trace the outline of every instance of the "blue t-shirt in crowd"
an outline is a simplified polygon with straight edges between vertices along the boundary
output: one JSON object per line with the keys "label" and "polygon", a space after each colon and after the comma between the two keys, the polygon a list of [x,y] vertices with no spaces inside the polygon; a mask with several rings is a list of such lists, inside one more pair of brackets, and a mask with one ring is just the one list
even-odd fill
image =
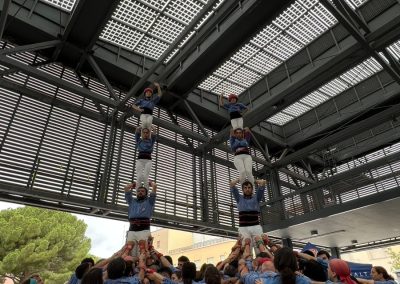
{"label": "blue t-shirt in crowd", "polygon": [[[263,284],[280,284],[282,283],[281,279],[281,275],[278,273],[272,273],[270,274],[266,274],[261,280]],[[296,284],[309,284],[311,283],[311,279],[303,275],[296,275]],[[254,282],[252,283],[244,283],[247,284],[254,284]]]}
{"label": "blue t-shirt in crowd", "polygon": [[109,279],[105,280],[104,284],[136,284],[140,284],[140,281],[138,277],[137,276],[133,276],[131,277],[123,277],[116,279]]}

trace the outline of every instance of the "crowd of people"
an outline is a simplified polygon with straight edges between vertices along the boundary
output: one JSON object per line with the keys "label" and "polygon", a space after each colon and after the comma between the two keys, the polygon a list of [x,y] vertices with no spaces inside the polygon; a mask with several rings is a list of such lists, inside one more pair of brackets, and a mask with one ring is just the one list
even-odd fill
{"label": "crowd of people", "polygon": [[[232,128],[229,141],[231,149],[234,154],[234,164],[239,173],[239,178],[230,181],[230,191],[236,203],[239,214],[238,240],[225,260],[215,264],[204,264],[198,271],[196,265],[185,256],[181,256],[178,260],[177,267],[173,265],[172,258],[164,255],[153,247],[150,226],[156,200],[157,183],[149,180],[152,164],[152,154],[156,136],[152,123],[152,115],[154,107],[159,101],[162,95],[159,83],[154,83],[159,93],[153,98],[153,89],[147,87],[144,92],[144,98],[137,101],[131,108],[140,113],[140,125],[137,129],[135,135],[138,152],[136,163],[136,182],[128,184],[124,187],[125,199],[128,205],[128,217],[130,225],[125,246],[109,258],[96,263],[91,259],[84,259],[67,284],[109,284],[126,283],[135,284],[139,283],[172,284],[178,283],[189,284],[203,283],[212,284],[298,284],[330,282],[352,284],[358,283],[369,284],[394,284],[394,279],[381,267],[373,267],[371,273],[372,280],[357,279],[351,276],[348,264],[341,259],[330,259],[330,254],[326,251],[320,251],[315,256],[313,251],[296,252],[290,248],[281,246],[270,241],[267,234],[263,232],[260,223],[260,204],[266,188],[266,179],[255,180],[252,173],[252,160],[249,148],[252,134],[249,128],[244,128],[242,114],[248,108],[238,102],[238,97],[232,94],[228,96],[228,103],[224,103],[221,95],[219,104],[230,113]],[[36,284],[43,284],[41,279],[30,277],[23,283]],[[238,183],[242,193],[239,191]]]}

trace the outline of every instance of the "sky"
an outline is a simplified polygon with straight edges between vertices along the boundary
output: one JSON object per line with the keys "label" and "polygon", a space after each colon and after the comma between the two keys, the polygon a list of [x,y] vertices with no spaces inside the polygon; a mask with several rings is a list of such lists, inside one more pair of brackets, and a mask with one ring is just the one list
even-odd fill
{"label": "sky", "polygon": [[[101,258],[105,258],[110,256],[121,248],[125,242],[125,236],[129,226],[128,222],[125,222],[103,218],[89,216],[77,214],[73,214],[83,221],[88,225],[86,232],[86,236],[90,238],[92,246],[91,247],[90,254],[94,255]],[[0,210],[11,208],[23,207],[22,205],[0,201]]]}

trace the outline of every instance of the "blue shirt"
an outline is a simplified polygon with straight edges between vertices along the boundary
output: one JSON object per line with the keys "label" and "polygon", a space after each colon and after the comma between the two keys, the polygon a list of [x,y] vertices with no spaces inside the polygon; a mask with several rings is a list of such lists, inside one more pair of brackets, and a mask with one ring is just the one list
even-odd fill
{"label": "blue shirt", "polygon": [[130,192],[125,192],[125,199],[129,206],[128,209],[128,215],[129,219],[134,218],[146,218],[150,219],[154,210],[156,195],[155,193],[150,192],[149,196],[147,197],[143,200],[138,201],[137,199],[132,197],[132,193]]}
{"label": "blue shirt", "polygon": [[245,132],[244,137],[246,138],[242,139],[239,139],[234,136],[230,136],[230,146],[232,151],[235,152],[240,149],[237,148],[248,148],[250,143],[251,135],[249,132]]}
{"label": "blue shirt", "polygon": [[155,105],[159,102],[161,98],[157,95],[153,98],[147,99],[140,99],[135,102],[135,105],[139,106],[141,108],[146,108],[152,110],[154,109]]}
{"label": "blue shirt", "polygon": [[259,279],[271,277],[275,276],[278,273],[272,272],[268,272],[260,273],[252,271],[253,272],[250,272],[241,277],[242,282],[244,282],[244,284],[254,284],[257,279]]}
{"label": "blue shirt", "polygon": [[116,279],[108,279],[104,281],[104,284],[117,284],[121,283],[128,284],[140,284],[140,281],[138,277],[137,276],[133,276],[131,277],[123,277]]}
{"label": "blue shirt", "polygon": [[260,212],[260,207],[259,203],[262,199],[264,194],[265,188],[264,186],[260,187],[256,186],[256,194],[253,194],[251,198],[246,198],[241,194],[239,194],[239,189],[235,186],[230,189],[233,196],[237,204],[238,212],[255,211]]}
{"label": "blue shirt", "polygon": [[135,134],[135,138],[137,145],[139,154],[140,153],[147,153],[151,154],[152,153],[154,144],[156,140],[156,136],[155,134],[151,135],[151,138],[149,139],[143,139],[139,136],[141,136],[140,132],[136,132]]}
{"label": "blue shirt", "polygon": [[229,113],[236,112],[240,112],[246,109],[248,107],[241,103],[224,103],[223,107],[228,110]]}
{"label": "blue shirt", "polygon": [[69,281],[68,280],[68,284],[75,284],[79,283],[79,279],[77,278],[75,273],[73,274],[72,275]]}
{"label": "blue shirt", "polygon": [[[281,275],[278,273],[263,273],[264,275],[265,276],[261,278],[262,283],[265,284],[281,284]],[[311,279],[303,275],[296,275],[296,284],[309,284],[311,283]],[[252,283],[244,283],[247,284],[253,284],[254,282]]]}

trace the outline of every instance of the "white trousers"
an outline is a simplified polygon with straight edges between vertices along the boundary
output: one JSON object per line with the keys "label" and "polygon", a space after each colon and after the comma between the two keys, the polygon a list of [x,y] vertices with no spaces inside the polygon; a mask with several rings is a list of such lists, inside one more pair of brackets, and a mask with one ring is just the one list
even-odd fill
{"label": "white trousers", "polygon": [[140,125],[142,129],[146,128],[150,130],[152,125],[153,116],[150,114],[141,114],[140,117]]}
{"label": "white trousers", "polygon": [[149,176],[152,166],[152,160],[146,159],[137,159],[136,162],[136,171],[137,177],[136,186],[136,190],[143,182],[143,184],[146,188],[150,187],[148,185]]}
{"label": "white trousers", "polygon": [[231,119],[231,123],[233,130],[238,129],[238,128],[243,129],[243,118],[241,117],[239,118]]}
{"label": "white trousers", "polygon": [[254,187],[254,179],[252,171],[252,159],[250,155],[246,154],[241,154],[234,156],[234,164],[236,168],[239,172],[239,176],[240,184],[241,184],[246,180],[246,176],[247,178],[253,185]]}

